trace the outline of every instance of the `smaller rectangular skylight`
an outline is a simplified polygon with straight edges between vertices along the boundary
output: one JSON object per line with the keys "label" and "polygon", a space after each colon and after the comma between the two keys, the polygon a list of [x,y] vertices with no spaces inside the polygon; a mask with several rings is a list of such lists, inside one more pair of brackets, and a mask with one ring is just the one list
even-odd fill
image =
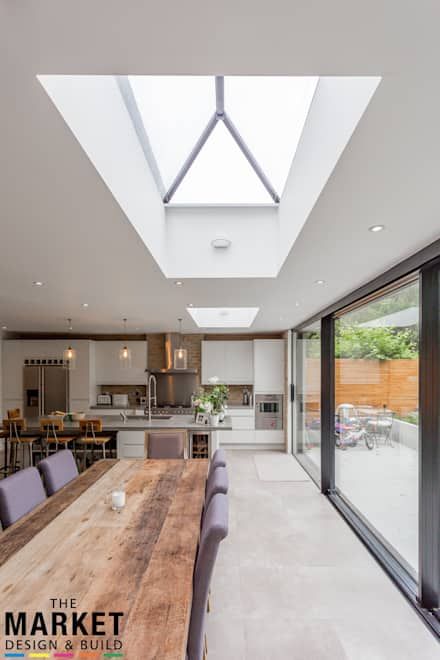
{"label": "smaller rectangular skylight", "polygon": [[188,307],[187,310],[190,315],[199,328],[249,328],[252,324],[259,310],[259,307],[210,307],[200,308]]}

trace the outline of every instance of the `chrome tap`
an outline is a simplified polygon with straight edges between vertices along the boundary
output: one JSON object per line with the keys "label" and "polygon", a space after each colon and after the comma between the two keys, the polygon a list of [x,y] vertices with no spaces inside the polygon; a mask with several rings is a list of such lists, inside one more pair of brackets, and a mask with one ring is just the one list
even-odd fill
{"label": "chrome tap", "polygon": [[152,374],[150,374],[148,380],[148,405],[144,412],[148,416],[148,420],[151,421],[151,413],[152,403],[154,403],[154,406],[157,407],[157,382],[156,377]]}

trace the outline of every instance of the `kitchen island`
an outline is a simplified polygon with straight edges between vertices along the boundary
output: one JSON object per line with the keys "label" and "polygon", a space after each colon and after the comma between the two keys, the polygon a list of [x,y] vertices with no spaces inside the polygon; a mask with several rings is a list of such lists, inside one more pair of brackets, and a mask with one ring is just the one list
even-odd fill
{"label": "kitchen island", "polygon": [[[210,458],[219,445],[220,432],[232,430],[231,418],[227,416],[224,421],[215,426],[196,424],[194,420],[194,415],[178,415],[165,416],[149,421],[145,415],[131,415],[125,420],[114,415],[86,415],[85,419],[98,417],[102,420],[103,428],[102,433],[116,437],[117,458],[145,458],[146,454],[145,447],[145,435],[146,431],[174,430],[185,431],[187,435],[188,456],[193,457],[192,449],[195,436],[208,436],[208,453]],[[79,422],[64,422],[64,433],[70,435],[79,434]],[[38,419],[28,419],[27,424],[27,434],[40,435]]]}

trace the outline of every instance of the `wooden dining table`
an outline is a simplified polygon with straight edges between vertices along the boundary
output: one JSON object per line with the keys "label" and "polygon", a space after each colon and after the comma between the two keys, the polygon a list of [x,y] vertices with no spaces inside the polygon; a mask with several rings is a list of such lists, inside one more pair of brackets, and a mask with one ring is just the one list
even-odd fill
{"label": "wooden dining table", "polygon": [[[180,660],[185,658],[192,597],[193,572],[197,551],[207,472],[208,460],[104,460],[98,462],[32,512],[0,534],[0,606],[2,620],[7,612],[12,612],[16,624],[20,612],[26,612],[27,628],[9,636],[0,631],[0,654],[23,652],[25,657],[86,658],[123,658],[127,660]],[[126,504],[120,513],[111,509],[111,491],[122,486],[126,491]],[[48,630],[31,635],[30,628],[35,612],[40,612]],[[54,612],[67,614],[67,630],[50,629]],[[74,636],[71,630],[72,621],[85,612],[86,634],[82,630]],[[94,631],[92,625],[95,614],[100,623]],[[41,649],[50,642],[57,648]]]}

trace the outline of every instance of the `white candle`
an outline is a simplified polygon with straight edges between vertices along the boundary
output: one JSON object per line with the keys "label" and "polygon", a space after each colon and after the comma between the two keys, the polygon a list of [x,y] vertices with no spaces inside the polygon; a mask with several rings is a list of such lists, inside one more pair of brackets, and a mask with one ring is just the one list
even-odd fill
{"label": "white candle", "polygon": [[126,499],[126,495],[124,490],[114,490],[112,493],[112,509],[118,511],[122,509],[125,505]]}

